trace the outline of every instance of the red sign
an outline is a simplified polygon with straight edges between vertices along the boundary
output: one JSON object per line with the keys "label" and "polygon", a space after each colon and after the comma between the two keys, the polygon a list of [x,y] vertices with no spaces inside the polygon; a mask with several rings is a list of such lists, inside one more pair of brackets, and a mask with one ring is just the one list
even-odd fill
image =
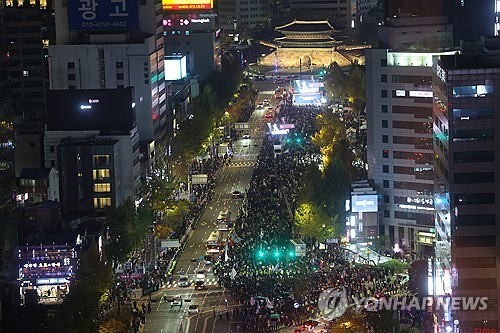
{"label": "red sign", "polygon": [[474,333],[497,333],[497,330],[494,328],[474,328]]}

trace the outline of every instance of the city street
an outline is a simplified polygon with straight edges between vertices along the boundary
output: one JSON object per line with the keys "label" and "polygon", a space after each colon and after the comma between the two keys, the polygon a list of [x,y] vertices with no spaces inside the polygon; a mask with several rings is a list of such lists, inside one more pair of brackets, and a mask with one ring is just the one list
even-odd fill
{"label": "city street", "polygon": [[[243,201],[243,198],[232,198],[232,192],[236,190],[244,193],[251,179],[252,174],[265,134],[266,127],[263,118],[265,109],[258,109],[253,112],[249,122],[250,130],[245,132],[250,133],[250,138],[239,140],[233,143],[233,156],[229,165],[224,167],[217,182],[213,199],[209,201],[195,229],[191,233],[185,248],[177,263],[172,280],[157,296],[152,298],[152,311],[147,317],[144,332],[172,333],[185,332],[223,332],[238,331],[238,321],[225,313],[232,310],[231,301],[225,302],[226,297],[223,288],[218,287],[218,282],[213,273],[211,265],[206,265],[203,257],[206,253],[206,243],[210,233],[216,229],[216,220],[220,211],[227,208],[231,214],[231,220],[234,220]],[[205,270],[205,283],[206,289],[195,291],[193,286],[196,279],[196,275],[199,270]],[[257,103],[266,98],[272,99],[274,91],[270,86],[268,91],[261,91],[258,96]],[[187,276],[190,284],[188,287],[179,287],[178,282],[181,275]],[[169,302],[175,295],[180,295],[183,300],[181,306],[172,306],[173,302]],[[198,305],[199,314],[188,314],[189,305]],[[274,100],[273,106],[277,105]]]}

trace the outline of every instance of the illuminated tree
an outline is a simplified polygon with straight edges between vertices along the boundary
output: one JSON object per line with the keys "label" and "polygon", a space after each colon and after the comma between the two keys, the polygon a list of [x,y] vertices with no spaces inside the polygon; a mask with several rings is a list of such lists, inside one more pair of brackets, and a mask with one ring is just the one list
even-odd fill
{"label": "illuminated tree", "polygon": [[297,207],[295,214],[295,222],[296,232],[300,233],[304,238],[315,239],[320,242],[326,239],[335,237],[335,224],[337,220],[336,216],[333,218],[327,215],[325,211],[319,206],[309,203],[302,203]]}

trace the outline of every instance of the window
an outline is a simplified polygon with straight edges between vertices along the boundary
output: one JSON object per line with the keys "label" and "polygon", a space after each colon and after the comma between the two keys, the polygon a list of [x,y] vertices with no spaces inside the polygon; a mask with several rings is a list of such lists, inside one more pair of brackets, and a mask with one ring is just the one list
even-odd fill
{"label": "window", "polygon": [[381,77],[381,82],[387,82],[387,75],[386,74],[382,74]]}
{"label": "window", "polygon": [[68,74],[68,80],[73,81],[77,78],[76,77],[75,74]]}
{"label": "window", "polygon": [[454,199],[454,204],[457,205],[470,205],[491,204],[495,204],[495,193],[465,193],[463,194],[455,194]]}
{"label": "window", "polygon": [[94,192],[100,193],[105,192],[110,192],[111,190],[111,184],[109,183],[97,183],[99,184],[94,184]]}
{"label": "window", "polygon": [[124,78],[124,74],[122,73],[117,73],[116,75],[116,79],[119,80],[123,80]]}
{"label": "window", "polygon": [[389,181],[387,180],[383,180],[383,188],[389,188]]}
{"label": "window", "polygon": [[388,113],[388,105],[381,105],[381,112],[384,113]]}
{"label": "window", "polygon": [[457,266],[465,268],[496,268],[496,257],[465,257],[463,258],[456,258],[456,262]]}
{"label": "window", "polygon": [[390,218],[390,210],[384,210],[384,217],[386,218]]}
{"label": "window", "polygon": [[68,62],[67,64],[67,68],[70,69],[74,69],[75,67],[75,63],[73,62]]}
{"label": "window", "polygon": [[23,70],[22,73],[23,78],[24,77],[28,77],[29,75],[29,71],[27,70]]}
{"label": "window", "polygon": [[460,247],[492,247],[496,246],[496,236],[487,236],[483,235],[481,236],[456,236],[454,239],[455,246]]}
{"label": "window", "polygon": [[389,158],[389,151],[387,150],[383,150],[383,158]]}
{"label": "window", "polygon": [[462,152],[455,152],[453,158],[454,156],[454,162],[457,163],[466,163],[489,162],[494,162],[494,152],[492,151],[464,151]]}
{"label": "window", "polygon": [[190,35],[190,31],[185,31],[185,35],[188,36]]}
{"label": "window", "polygon": [[387,165],[383,165],[383,173],[389,173],[389,166]]}
{"label": "window", "polygon": [[106,166],[110,164],[110,155],[94,155],[93,157],[93,161],[94,165],[99,166]]}
{"label": "window", "polygon": [[93,172],[93,180],[106,180],[110,178],[110,169],[94,169]]}
{"label": "window", "polygon": [[382,128],[388,128],[388,120],[382,120]]}
{"label": "window", "polygon": [[493,86],[491,85],[474,85],[472,86],[462,86],[454,87],[452,88],[453,92],[453,97],[455,98],[468,97],[484,97],[488,95],[493,94]]}
{"label": "window", "polygon": [[473,173],[455,173],[454,176],[454,182],[457,184],[480,183],[493,183],[495,180],[495,173],[493,172],[477,172]]}
{"label": "window", "polygon": [[474,130],[454,130],[453,133],[453,141],[486,141],[493,140],[494,136],[494,130],[492,129],[476,129]]}
{"label": "window", "polygon": [[381,90],[381,97],[383,98],[387,98],[387,94],[388,96],[387,91],[388,90]]}
{"label": "window", "polygon": [[119,61],[121,62],[116,62],[116,68],[123,68],[123,62]]}
{"label": "window", "polygon": [[384,203],[390,203],[390,196],[388,195],[384,195],[383,198]]}
{"label": "window", "polygon": [[495,225],[495,214],[486,214],[466,215],[460,214],[456,217],[455,221],[455,225],[458,226],[476,226],[491,225]]}
{"label": "window", "polygon": [[471,290],[476,289],[497,289],[497,282],[496,278],[469,278],[465,279],[459,279],[457,289]]}
{"label": "window", "polygon": [[466,120],[487,119],[493,119],[494,115],[494,109],[492,108],[481,108],[477,109],[453,109],[453,116],[454,120]]}
{"label": "window", "polygon": [[387,67],[387,59],[381,59],[380,62],[380,66],[383,67]]}
{"label": "window", "polygon": [[50,153],[54,153],[55,149],[54,146],[50,146]]}
{"label": "window", "polygon": [[111,198],[109,197],[95,197],[94,200],[94,208],[101,208],[110,207],[111,205]]}
{"label": "window", "polygon": [[388,136],[386,135],[382,135],[382,143],[388,143]]}

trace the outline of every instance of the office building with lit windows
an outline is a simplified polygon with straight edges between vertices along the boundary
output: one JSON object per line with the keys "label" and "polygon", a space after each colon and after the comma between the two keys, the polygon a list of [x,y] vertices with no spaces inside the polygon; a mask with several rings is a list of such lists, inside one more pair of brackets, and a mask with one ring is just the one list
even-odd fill
{"label": "office building with lit windows", "polygon": [[499,299],[500,269],[498,262],[500,255],[499,223],[500,209],[496,202],[500,195],[498,159],[500,152],[500,124],[496,112],[500,107],[500,41],[489,39],[482,46],[483,53],[478,55],[450,55],[433,58],[433,120],[435,167],[436,177],[434,191],[436,241],[435,254],[434,293],[446,302],[450,296],[463,297],[467,296],[488,297],[488,309],[481,311],[457,311],[453,313],[445,308],[440,314],[447,325],[458,319],[460,332],[474,332],[479,328],[489,332],[499,329],[500,308],[496,305]]}
{"label": "office building with lit windows", "polygon": [[93,90],[53,90],[48,92],[48,117],[44,140],[45,152],[45,166],[54,167],[59,171],[59,193],[65,215],[97,212],[109,206],[117,206],[128,198],[135,199],[141,184],[139,152],[139,135],[135,121],[133,88]]}
{"label": "office building with lit windows", "polygon": [[165,145],[167,137],[167,95],[165,86],[163,16],[161,0],[148,1],[127,0],[116,2],[99,2],[99,5],[86,7],[86,2],[71,1],[55,2],[56,30],[56,44],[49,47],[50,90],[71,89],[117,89],[133,87],[136,121],[141,142],[155,141],[155,146]]}
{"label": "office building with lit windows", "polygon": [[450,54],[454,51],[446,51],[446,47],[451,47],[451,37],[448,43],[443,43],[451,33],[445,18],[435,18],[421,19],[428,24],[419,29],[434,32],[432,44],[427,38],[428,34],[421,35],[421,39],[413,33],[405,45],[400,43],[402,33],[415,30],[415,20],[411,17],[391,21],[390,25],[379,30],[379,38],[383,41],[387,48],[372,49],[366,50],[367,154],[368,178],[373,180],[375,188],[382,194],[379,229],[378,234],[387,237],[388,247],[432,253],[434,241],[434,215],[433,192],[434,183],[432,133],[432,56],[438,54]]}

